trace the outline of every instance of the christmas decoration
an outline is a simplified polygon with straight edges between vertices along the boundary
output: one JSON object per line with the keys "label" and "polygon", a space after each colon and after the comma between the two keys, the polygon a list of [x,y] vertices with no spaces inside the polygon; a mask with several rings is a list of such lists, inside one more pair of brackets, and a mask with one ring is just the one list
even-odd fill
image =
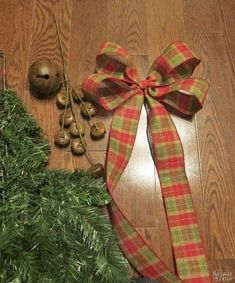
{"label": "christmas decoration", "polygon": [[77,138],[73,140],[72,143],[72,147],[71,145],[72,151],[73,153],[79,155],[83,155],[81,154],[85,153],[86,149],[85,151],[86,142],[84,141],[83,143],[82,140],[79,138]]}
{"label": "christmas decoration", "polygon": [[[97,177],[101,177],[101,175],[104,171],[103,168],[100,168],[101,163],[95,164],[88,150],[86,142],[84,136],[85,130],[85,126],[79,117],[77,110],[77,106],[80,108],[81,116],[87,120],[90,128],[90,137],[94,140],[102,139],[105,135],[106,131],[105,126],[102,122],[95,122],[93,119],[96,113],[96,108],[92,103],[88,101],[84,101],[85,95],[82,90],[81,86],[73,87],[70,82],[69,77],[67,73],[67,67],[65,64],[63,50],[61,42],[59,26],[57,22],[56,17],[54,17],[55,24],[56,28],[61,55],[62,62],[63,68],[63,87],[57,95],[57,104],[59,108],[64,109],[60,116],[59,120],[61,128],[55,135],[55,144],[61,147],[61,143],[63,147],[69,146],[68,138],[69,134],[72,140],[71,145],[71,152],[75,155],[79,156],[85,154],[87,158],[91,165],[89,170],[93,175]],[[58,133],[63,132],[64,137],[58,139]],[[69,132],[63,128],[69,127]],[[66,138],[66,144],[65,141],[65,136]]]}
{"label": "christmas decoration", "polygon": [[[62,126],[63,123],[65,127],[66,127],[70,126],[73,122],[74,121],[74,117],[71,110],[69,109],[67,109],[66,112],[60,114],[59,121]],[[74,126],[73,127],[74,129]]]}
{"label": "christmas decoration", "polygon": [[73,137],[79,137],[81,135],[82,137],[85,133],[85,126],[83,122],[77,122],[76,124],[75,120],[71,125],[70,128],[70,132]]}
{"label": "christmas decoration", "polygon": [[57,97],[57,104],[59,108],[63,108],[67,105],[68,106],[70,102],[69,103],[69,99],[67,93],[65,89],[61,89],[63,90],[60,90],[59,94],[58,92],[56,99]]}
{"label": "christmas decoration", "polygon": [[[111,204],[110,214],[115,228],[119,236],[119,242],[124,253],[141,275],[150,279],[157,279],[161,282],[175,283],[179,282],[190,283],[196,282],[205,283],[212,282],[209,272],[207,260],[199,230],[191,193],[185,170],[183,150],[178,133],[167,109],[173,108],[175,113],[179,113],[186,117],[191,117],[203,106],[208,89],[208,83],[202,79],[190,77],[195,68],[200,62],[183,42],[173,42],[153,64],[146,80],[140,80],[137,71],[134,67],[125,49],[112,42],[105,42],[98,53],[96,63],[96,73],[87,77],[82,84],[84,92],[94,96],[97,101],[107,110],[115,110],[111,126],[107,156],[106,181],[113,200]],[[150,147],[159,176],[166,213],[170,231],[177,274],[172,273],[158,256],[153,252],[117,205],[114,192],[116,186],[128,163],[134,144],[141,111],[143,104],[146,108],[148,117],[148,135]]]}
{"label": "christmas decoration", "polygon": [[104,124],[100,122],[96,122],[96,124],[95,122],[91,128],[91,130],[90,134],[93,139],[99,139],[104,137],[106,132],[106,130]]}
{"label": "christmas decoration", "polygon": [[[46,166],[50,149],[47,141],[42,138],[40,129],[35,121],[27,111],[13,91],[7,88],[6,80],[4,75],[3,82],[3,89],[0,93],[0,282],[7,283],[62,283],[67,282],[96,283],[101,282],[112,283],[129,282],[125,261],[118,247],[114,233],[106,215],[101,208],[109,202],[110,198],[104,186],[102,179],[95,179],[88,172],[76,171],[72,173],[60,170],[48,170]],[[4,66],[2,73],[6,74]]]}
{"label": "christmas decoration", "polygon": [[81,108],[81,112],[84,117],[89,118],[90,118],[95,115],[96,111],[95,107],[93,107],[95,106],[91,104],[93,103],[87,102],[83,104]]}
{"label": "christmas decoration", "polygon": [[37,97],[42,98],[40,99],[46,98],[50,96],[58,91],[62,84],[62,76],[60,68],[54,63],[49,59],[45,58],[43,58],[33,63],[29,70],[29,77],[30,87],[33,92],[37,94]]}
{"label": "christmas decoration", "polygon": [[70,137],[69,135],[65,130],[61,129],[62,130],[58,130],[55,134],[54,138],[55,142],[56,145],[62,147],[66,147],[70,142]]}

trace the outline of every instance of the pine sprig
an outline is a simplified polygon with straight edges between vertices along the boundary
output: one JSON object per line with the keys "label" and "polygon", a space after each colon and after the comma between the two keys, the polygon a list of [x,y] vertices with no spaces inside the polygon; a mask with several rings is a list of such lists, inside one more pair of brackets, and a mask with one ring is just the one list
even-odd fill
{"label": "pine sprig", "polygon": [[4,94],[0,94],[0,242],[0,283],[7,283],[74,283],[122,283],[129,282],[127,271],[127,264],[121,253],[117,244],[117,240],[107,217],[101,208],[110,202],[110,198],[101,179],[94,179],[87,172],[77,171],[72,173],[60,170],[47,170],[46,166],[50,149],[48,142],[42,138],[41,130],[32,116],[28,113],[20,100],[13,91],[7,90]]}

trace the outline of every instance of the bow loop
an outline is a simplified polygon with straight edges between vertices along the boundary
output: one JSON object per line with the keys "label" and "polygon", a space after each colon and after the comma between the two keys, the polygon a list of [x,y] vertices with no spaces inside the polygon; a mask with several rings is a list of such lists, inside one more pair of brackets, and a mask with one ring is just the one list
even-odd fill
{"label": "bow loop", "polygon": [[96,57],[96,71],[99,73],[103,73],[112,75],[112,77],[114,77],[122,79],[128,79],[134,81],[138,81],[139,79],[138,74],[135,68],[133,67],[132,62],[126,50],[119,45],[115,43],[107,41],[102,44],[99,52],[97,56]]}
{"label": "bow loop", "polygon": [[194,56],[194,55],[184,43],[180,42],[174,42],[167,47],[160,57],[155,60],[151,67],[149,72],[148,77],[154,79],[159,80],[163,83],[170,83],[176,80],[190,77],[196,67],[200,62],[200,60]]}
{"label": "bow loop", "polygon": [[152,87],[148,89],[148,94],[155,99],[182,114],[186,116],[192,116],[203,107],[208,90],[209,86],[207,82],[204,80],[196,78],[187,78],[189,79],[179,80],[169,85],[161,86],[157,88]]}
{"label": "bow loop", "polygon": [[130,86],[132,85],[129,81],[122,79],[116,78],[104,73],[97,73],[87,77],[83,82],[82,87],[85,92],[92,96],[94,100],[98,102],[102,107],[109,111],[115,109],[125,102],[127,99],[135,94],[136,90]]}
{"label": "bow loop", "polygon": [[157,60],[155,60],[150,70],[146,80],[140,80],[136,69],[133,67],[130,59],[125,49],[115,43],[109,42],[105,42],[101,47],[100,51],[97,56],[97,73],[87,77],[83,83],[83,89],[94,97],[96,101],[100,104],[107,110],[111,110],[115,109],[124,103],[127,99],[135,94],[145,94],[146,98],[149,95],[155,99],[186,116],[191,116],[201,109],[204,103],[208,88],[208,83],[203,80],[190,77],[196,66],[201,62],[193,54],[184,43],[175,42],[170,45]]}

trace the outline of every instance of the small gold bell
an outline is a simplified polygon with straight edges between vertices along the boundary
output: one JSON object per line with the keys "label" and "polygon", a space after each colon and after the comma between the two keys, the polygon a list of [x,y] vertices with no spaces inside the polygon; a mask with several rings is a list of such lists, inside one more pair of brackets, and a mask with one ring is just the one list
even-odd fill
{"label": "small gold bell", "polygon": [[96,122],[92,125],[90,134],[92,138],[96,140],[99,139],[103,138],[104,137],[106,132],[105,125],[101,122]]}
{"label": "small gold bell", "polygon": [[60,130],[59,130],[55,133],[54,140],[55,144],[60,147],[66,147],[70,142],[70,137],[67,131],[66,131],[62,129]]}
{"label": "small gold bell", "polygon": [[66,113],[61,113],[59,117],[59,121],[62,126],[63,123],[65,127],[66,127],[70,126],[73,121],[74,121],[74,117],[71,110],[69,109],[67,109]]}
{"label": "small gold bell", "polygon": [[79,137],[81,135],[83,136],[85,132],[85,127],[84,123],[79,121],[77,124],[76,121],[73,121],[71,125],[70,126],[70,130],[71,134],[75,137]]}
{"label": "small gold bell", "polygon": [[63,89],[57,94],[56,99],[57,97],[57,103],[59,107],[63,108],[67,105],[65,104],[69,105],[70,104],[69,97],[68,98],[67,93],[65,89]]}
{"label": "small gold bell", "polygon": [[81,85],[77,85],[79,86],[74,87],[72,93],[73,97],[76,102],[81,102],[80,98],[81,99],[83,99],[85,96],[82,90],[82,89]]}
{"label": "small gold bell", "polygon": [[62,76],[60,68],[54,63],[49,59],[45,58],[43,58],[33,63],[29,70],[28,78],[29,78],[30,85],[30,89],[36,94],[38,98],[44,99],[58,91],[62,84]]}
{"label": "small gold bell", "polygon": [[87,118],[91,117],[89,116],[94,116],[96,112],[96,110],[93,104],[89,102],[85,102],[81,107],[81,111],[82,115],[86,117]]}
{"label": "small gold bell", "polygon": [[[77,155],[81,155],[85,153],[86,151],[86,150],[80,138],[77,138],[73,140],[72,143],[71,148],[73,153]],[[86,144],[84,140],[85,146]]]}
{"label": "small gold bell", "polygon": [[98,178],[103,177],[104,175],[104,169],[102,164],[101,163],[97,163],[92,165],[91,166],[89,169],[89,170],[91,173],[93,177]]}

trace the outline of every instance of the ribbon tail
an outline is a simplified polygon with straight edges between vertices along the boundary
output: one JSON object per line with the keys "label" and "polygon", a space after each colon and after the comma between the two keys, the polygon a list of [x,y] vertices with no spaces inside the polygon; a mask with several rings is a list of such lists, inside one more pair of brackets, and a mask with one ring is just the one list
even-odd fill
{"label": "ribbon tail", "polygon": [[169,270],[166,266],[159,258],[151,249],[141,236],[135,229],[131,223],[128,220],[115,202],[115,200],[109,205],[109,211],[111,220],[114,228],[118,236],[119,240],[119,244],[122,250],[126,257],[134,268],[144,277],[152,279],[158,279],[162,283],[182,283],[182,281],[173,273]]}
{"label": "ribbon tail", "polygon": [[118,107],[115,111],[112,122],[110,131],[108,148],[106,164],[106,180],[109,190],[113,191],[127,165],[131,155],[135,140],[139,122],[141,111],[143,104],[143,95],[136,95],[126,100],[126,102]]}
{"label": "ribbon tail", "polygon": [[120,209],[115,199],[114,189],[127,165],[133,148],[144,98],[142,95],[136,95],[130,98],[115,111],[111,127],[106,165],[107,175],[107,186],[113,200],[109,208],[110,217],[114,228],[116,231],[119,239],[119,243],[124,253],[132,265],[137,269],[139,273],[146,277],[154,279],[161,278],[161,282],[174,283],[178,283],[182,282],[178,277],[167,269],[167,268],[153,252]]}
{"label": "ribbon tail", "polygon": [[147,96],[148,117],[152,138],[154,160],[156,165],[161,187],[167,219],[172,241],[173,250],[178,276],[182,279],[184,283],[207,283],[212,282],[207,262],[206,255],[199,230],[197,219],[192,200],[192,197],[187,177],[185,171],[184,157],[182,145],[178,134],[174,124],[169,114],[162,104],[151,97]]}

